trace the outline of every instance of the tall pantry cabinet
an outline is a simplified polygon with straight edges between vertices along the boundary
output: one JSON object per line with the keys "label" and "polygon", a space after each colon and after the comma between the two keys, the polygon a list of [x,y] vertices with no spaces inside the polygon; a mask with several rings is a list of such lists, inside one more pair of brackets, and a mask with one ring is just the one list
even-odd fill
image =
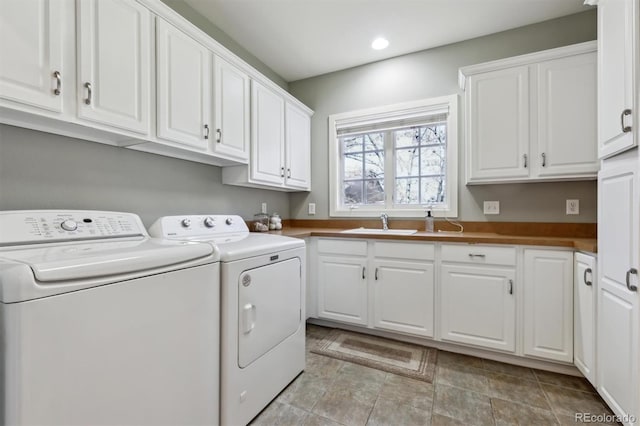
{"label": "tall pantry cabinet", "polygon": [[598,149],[601,165],[598,175],[598,263],[596,355],[598,391],[623,424],[637,425],[640,418],[640,299],[638,291],[638,270],[640,263],[640,162],[638,150],[640,116],[639,55],[640,0],[593,0],[589,2],[598,6]]}

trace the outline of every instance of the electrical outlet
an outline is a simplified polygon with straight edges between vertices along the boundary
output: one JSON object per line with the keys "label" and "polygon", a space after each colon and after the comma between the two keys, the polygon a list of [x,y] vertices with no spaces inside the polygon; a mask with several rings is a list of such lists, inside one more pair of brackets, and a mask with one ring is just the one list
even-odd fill
{"label": "electrical outlet", "polygon": [[266,214],[268,213],[267,207],[267,203],[265,202],[264,201],[261,205],[261,213]]}
{"label": "electrical outlet", "polygon": [[579,200],[575,199],[571,200],[567,199],[569,200],[566,200],[566,215],[578,215],[579,213]]}
{"label": "electrical outlet", "polygon": [[309,203],[308,206],[308,214],[311,215],[315,215],[316,213],[316,204],[314,203]]}
{"label": "electrical outlet", "polygon": [[498,201],[484,201],[484,214],[487,215],[498,215],[500,212],[500,202]]}

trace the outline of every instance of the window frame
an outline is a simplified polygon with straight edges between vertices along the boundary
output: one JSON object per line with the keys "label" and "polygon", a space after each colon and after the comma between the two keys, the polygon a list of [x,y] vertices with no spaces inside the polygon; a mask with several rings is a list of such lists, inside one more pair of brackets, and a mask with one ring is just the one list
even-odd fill
{"label": "window frame", "polygon": [[[385,205],[366,205],[348,206],[342,205],[342,156],[339,137],[337,133],[338,127],[345,124],[383,122],[403,114],[421,114],[428,115],[433,111],[441,110],[447,107],[446,174],[445,205],[437,205],[432,207],[432,215],[436,217],[450,217],[455,219],[458,214],[458,94],[439,97],[329,115],[328,131],[329,145],[329,192],[331,217],[376,217],[385,212],[392,217],[423,217],[429,205],[398,205],[394,204],[396,170],[393,139],[389,140],[385,137],[384,150],[385,160]],[[386,135],[393,134],[393,130],[383,131]],[[394,170],[391,176],[386,170]],[[391,161],[391,167],[386,165]]]}

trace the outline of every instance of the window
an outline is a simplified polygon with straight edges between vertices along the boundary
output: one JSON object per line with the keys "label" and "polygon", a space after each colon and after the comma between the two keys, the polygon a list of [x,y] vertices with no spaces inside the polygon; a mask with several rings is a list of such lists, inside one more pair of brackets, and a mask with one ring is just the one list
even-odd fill
{"label": "window", "polygon": [[330,152],[330,207],[332,216],[374,216],[384,212],[397,216],[410,217],[422,216],[428,207],[437,216],[457,217],[457,95],[333,115],[329,116]]}

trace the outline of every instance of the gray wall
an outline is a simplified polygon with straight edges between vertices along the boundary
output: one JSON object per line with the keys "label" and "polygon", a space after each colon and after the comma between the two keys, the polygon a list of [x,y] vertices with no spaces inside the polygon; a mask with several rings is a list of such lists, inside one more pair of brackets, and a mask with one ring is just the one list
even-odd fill
{"label": "gray wall", "polygon": [[[358,109],[457,93],[463,95],[457,84],[458,67],[596,39],[596,11],[593,9],[582,13],[483,37],[320,76],[289,83],[290,92],[315,111],[312,121],[312,192],[291,195],[291,218],[327,218],[329,211],[328,158],[328,115]],[[537,221],[596,222],[596,182],[552,183],[464,186],[464,139],[462,114],[460,116],[459,142],[460,152],[459,219],[469,221]],[[501,202],[501,215],[484,217],[482,210],[483,200],[497,200]],[[581,215],[565,216],[565,199],[579,199]],[[307,216],[307,202],[316,202],[317,215]]]}
{"label": "gray wall", "polygon": [[182,0],[163,0],[161,1],[170,7],[189,21],[239,57],[262,73],[274,82],[282,87],[286,90],[288,85],[284,79],[225,33],[211,22]]}
{"label": "gray wall", "polygon": [[135,212],[140,215],[147,226],[160,216],[177,214],[236,213],[250,220],[260,209],[260,202],[268,202],[269,212],[278,212],[286,218],[289,212],[289,202],[287,193],[221,185],[221,168],[157,155],[4,125],[0,125],[0,210],[39,209],[91,209]]}

